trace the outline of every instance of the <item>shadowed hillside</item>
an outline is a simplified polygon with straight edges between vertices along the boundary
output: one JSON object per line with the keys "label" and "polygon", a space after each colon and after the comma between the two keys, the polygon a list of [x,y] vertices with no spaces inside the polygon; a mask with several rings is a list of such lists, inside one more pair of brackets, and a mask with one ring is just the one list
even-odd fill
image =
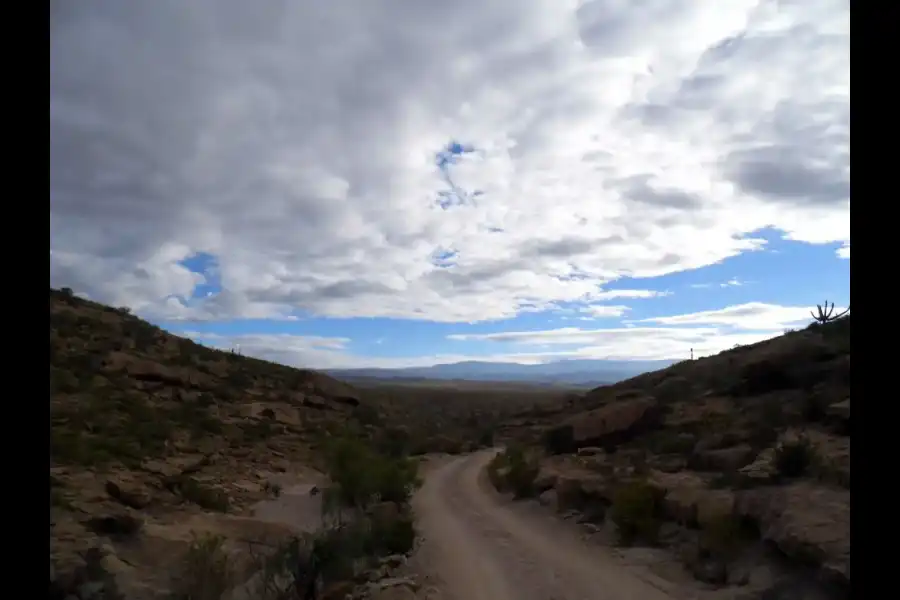
{"label": "shadowed hillside", "polygon": [[850,316],[822,325],[818,323],[764,342],[734,349],[593,390],[554,408],[528,411],[505,423],[498,432],[512,447],[493,464],[491,475],[499,488],[516,490],[518,496],[539,496],[540,502],[582,522],[595,535],[628,546],[644,546],[675,556],[699,579],[716,586],[733,587],[749,594],[768,590],[772,597],[840,597],[850,589]]}
{"label": "shadowed hillside", "polygon": [[223,452],[260,441],[269,449],[303,453],[321,427],[347,418],[361,402],[357,390],[320,373],[292,368],[203,347],[190,340],[177,337],[128,314],[127,310],[112,308],[73,297],[65,292],[50,290],[50,362],[52,454],[54,465],[102,466],[116,461],[132,468],[151,458],[169,456],[183,452]]}
{"label": "shadowed hillside", "polygon": [[[350,491],[355,508],[378,486],[387,486],[379,495],[403,499],[411,472],[406,468],[408,456],[432,452],[456,453],[493,444],[493,426],[524,407],[557,406],[566,395],[566,390],[449,382],[434,385],[367,382],[356,388],[318,372],[298,369],[208,348],[171,334],[122,310],[75,297],[70,290],[50,290],[50,376],[51,462],[50,467],[51,579],[60,598],[120,598],[112,590],[122,590],[125,598],[156,598],[178,584],[187,567],[189,583],[207,587],[224,585],[225,575],[216,571],[216,582],[202,568],[188,568],[193,560],[212,560],[225,548],[245,562],[273,544],[280,547],[297,532],[322,526],[322,512],[329,504],[311,495],[316,488]],[[400,537],[382,533],[364,551],[389,541],[390,548],[412,548],[407,514],[393,510]],[[194,581],[192,573],[206,573],[207,580]],[[269,520],[291,520],[293,529]]]}
{"label": "shadowed hillside", "polygon": [[[359,508],[384,484],[401,508],[414,474],[401,462],[380,458],[365,446],[385,443],[381,428],[366,423],[379,420],[377,409],[363,401],[356,389],[318,372],[296,369],[207,348],[167,333],[121,310],[76,298],[69,290],[50,290],[50,447],[51,597],[92,599],[178,597],[217,599],[240,580],[231,576],[260,569],[273,547],[286,548],[301,532],[317,530],[327,506],[309,490],[335,482],[339,490],[357,489],[356,496],[336,496]],[[403,538],[388,537],[389,548],[411,549],[410,520],[399,507],[389,520],[378,521],[404,528]],[[280,499],[282,486],[307,490]],[[363,549],[368,553],[379,552],[384,544],[377,540]],[[190,589],[205,589],[203,596],[191,595]],[[180,585],[181,595],[165,596]],[[343,463],[333,462],[339,448]]]}

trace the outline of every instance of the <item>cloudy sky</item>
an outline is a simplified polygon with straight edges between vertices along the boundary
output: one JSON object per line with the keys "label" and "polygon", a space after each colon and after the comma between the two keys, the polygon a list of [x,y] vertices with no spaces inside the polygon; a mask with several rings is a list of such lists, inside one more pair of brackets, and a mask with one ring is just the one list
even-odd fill
{"label": "cloudy sky", "polygon": [[177,333],[284,362],[314,367],[419,365],[473,358],[535,362],[566,357],[679,358],[763,339],[808,321],[809,308],[826,300],[849,304],[850,207],[849,124],[849,3],[844,0],[332,0],[328,2],[213,0],[51,2],[50,117],[50,283],[106,303],[125,307]]}

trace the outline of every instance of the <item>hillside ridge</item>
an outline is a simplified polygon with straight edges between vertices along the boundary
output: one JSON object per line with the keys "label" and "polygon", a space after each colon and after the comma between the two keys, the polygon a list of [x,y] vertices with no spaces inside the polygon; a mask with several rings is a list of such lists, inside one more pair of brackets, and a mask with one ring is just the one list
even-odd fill
{"label": "hillside ridge", "polygon": [[333,369],[326,370],[329,374],[352,381],[366,378],[377,379],[458,380],[496,382],[517,382],[525,384],[552,385],[575,385],[579,387],[612,383],[646,372],[666,367],[677,361],[669,360],[637,360],[567,359],[537,364],[525,364],[502,362],[490,362],[473,360],[454,363],[438,364],[425,367]]}
{"label": "hillside ridge", "polygon": [[620,545],[650,548],[661,556],[674,556],[698,579],[723,590],[734,589],[743,598],[769,597],[840,598],[850,597],[850,490],[851,484],[850,315],[824,324],[814,323],[804,329],[700,359],[688,361],[571,397],[559,405],[526,411],[505,422],[496,434],[507,441],[508,450],[492,465],[491,476],[498,488],[512,490],[520,497],[536,496],[543,505],[584,523],[592,537],[614,540]]}
{"label": "hillside ridge", "polygon": [[[124,310],[77,297],[70,289],[50,290],[50,549],[52,598],[121,598],[109,590],[120,590],[128,598],[162,598],[190,567],[196,539],[220,538],[240,561],[260,559],[258,544],[288,548],[297,534],[327,531],[322,490],[341,489],[336,476],[348,477],[347,486],[400,485],[408,475],[408,459],[434,452],[455,454],[493,445],[492,426],[522,406],[557,405],[571,390],[449,382],[434,385],[385,383],[352,385],[317,371],[295,368],[206,347],[168,332]],[[408,527],[402,506],[390,526]],[[350,452],[351,462],[335,463],[338,452]],[[408,529],[394,542],[411,545]],[[298,522],[285,529],[283,518]]]}
{"label": "hillside ridge", "polygon": [[239,539],[274,534],[278,530],[243,517],[250,507],[269,499],[280,489],[279,481],[321,480],[322,444],[351,425],[369,408],[357,389],[326,375],[208,348],[169,333],[122,310],[78,298],[70,290],[50,290],[50,412],[51,582],[58,573],[58,589],[79,589],[77,579],[90,568],[86,558],[100,552],[108,557],[104,568],[110,573],[123,564],[121,581],[136,582],[139,588],[166,589],[168,573],[178,572],[192,532],[216,533]]}

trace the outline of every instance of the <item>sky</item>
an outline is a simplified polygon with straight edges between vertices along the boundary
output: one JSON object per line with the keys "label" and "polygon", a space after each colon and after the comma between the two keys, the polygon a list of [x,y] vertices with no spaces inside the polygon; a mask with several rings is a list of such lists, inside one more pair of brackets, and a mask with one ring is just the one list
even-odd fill
{"label": "sky", "polygon": [[472,359],[532,363],[571,358],[680,359],[766,339],[811,322],[809,311],[825,301],[849,306],[850,244],[849,3],[844,0],[529,0],[333,0],[326,2],[211,0],[84,0],[50,4],[50,284],[131,311],[182,336],[287,364],[314,368],[418,366]]}

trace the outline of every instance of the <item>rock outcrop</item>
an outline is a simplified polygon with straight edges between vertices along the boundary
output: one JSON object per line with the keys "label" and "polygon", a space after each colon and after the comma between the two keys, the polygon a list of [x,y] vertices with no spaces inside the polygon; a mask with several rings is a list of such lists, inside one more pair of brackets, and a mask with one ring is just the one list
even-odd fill
{"label": "rock outcrop", "polygon": [[547,432],[548,446],[556,453],[574,452],[582,448],[591,447],[614,447],[649,431],[660,424],[660,409],[653,399],[630,399],[616,402],[574,416]]}
{"label": "rock outcrop", "polygon": [[[806,589],[816,598],[843,597],[850,584],[850,319],[846,318],[697,360],[687,361],[589,392],[547,416],[541,440],[546,454],[534,485],[540,503],[568,515],[576,512],[588,520],[587,513],[628,515],[649,533],[647,537],[682,557],[688,570],[700,579],[715,586],[745,586],[743,598],[759,594],[804,596]],[[640,488],[664,493],[658,505],[648,497],[616,493]],[[534,419],[520,429],[523,441],[534,440]],[[627,501],[634,505],[615,506]]]}

